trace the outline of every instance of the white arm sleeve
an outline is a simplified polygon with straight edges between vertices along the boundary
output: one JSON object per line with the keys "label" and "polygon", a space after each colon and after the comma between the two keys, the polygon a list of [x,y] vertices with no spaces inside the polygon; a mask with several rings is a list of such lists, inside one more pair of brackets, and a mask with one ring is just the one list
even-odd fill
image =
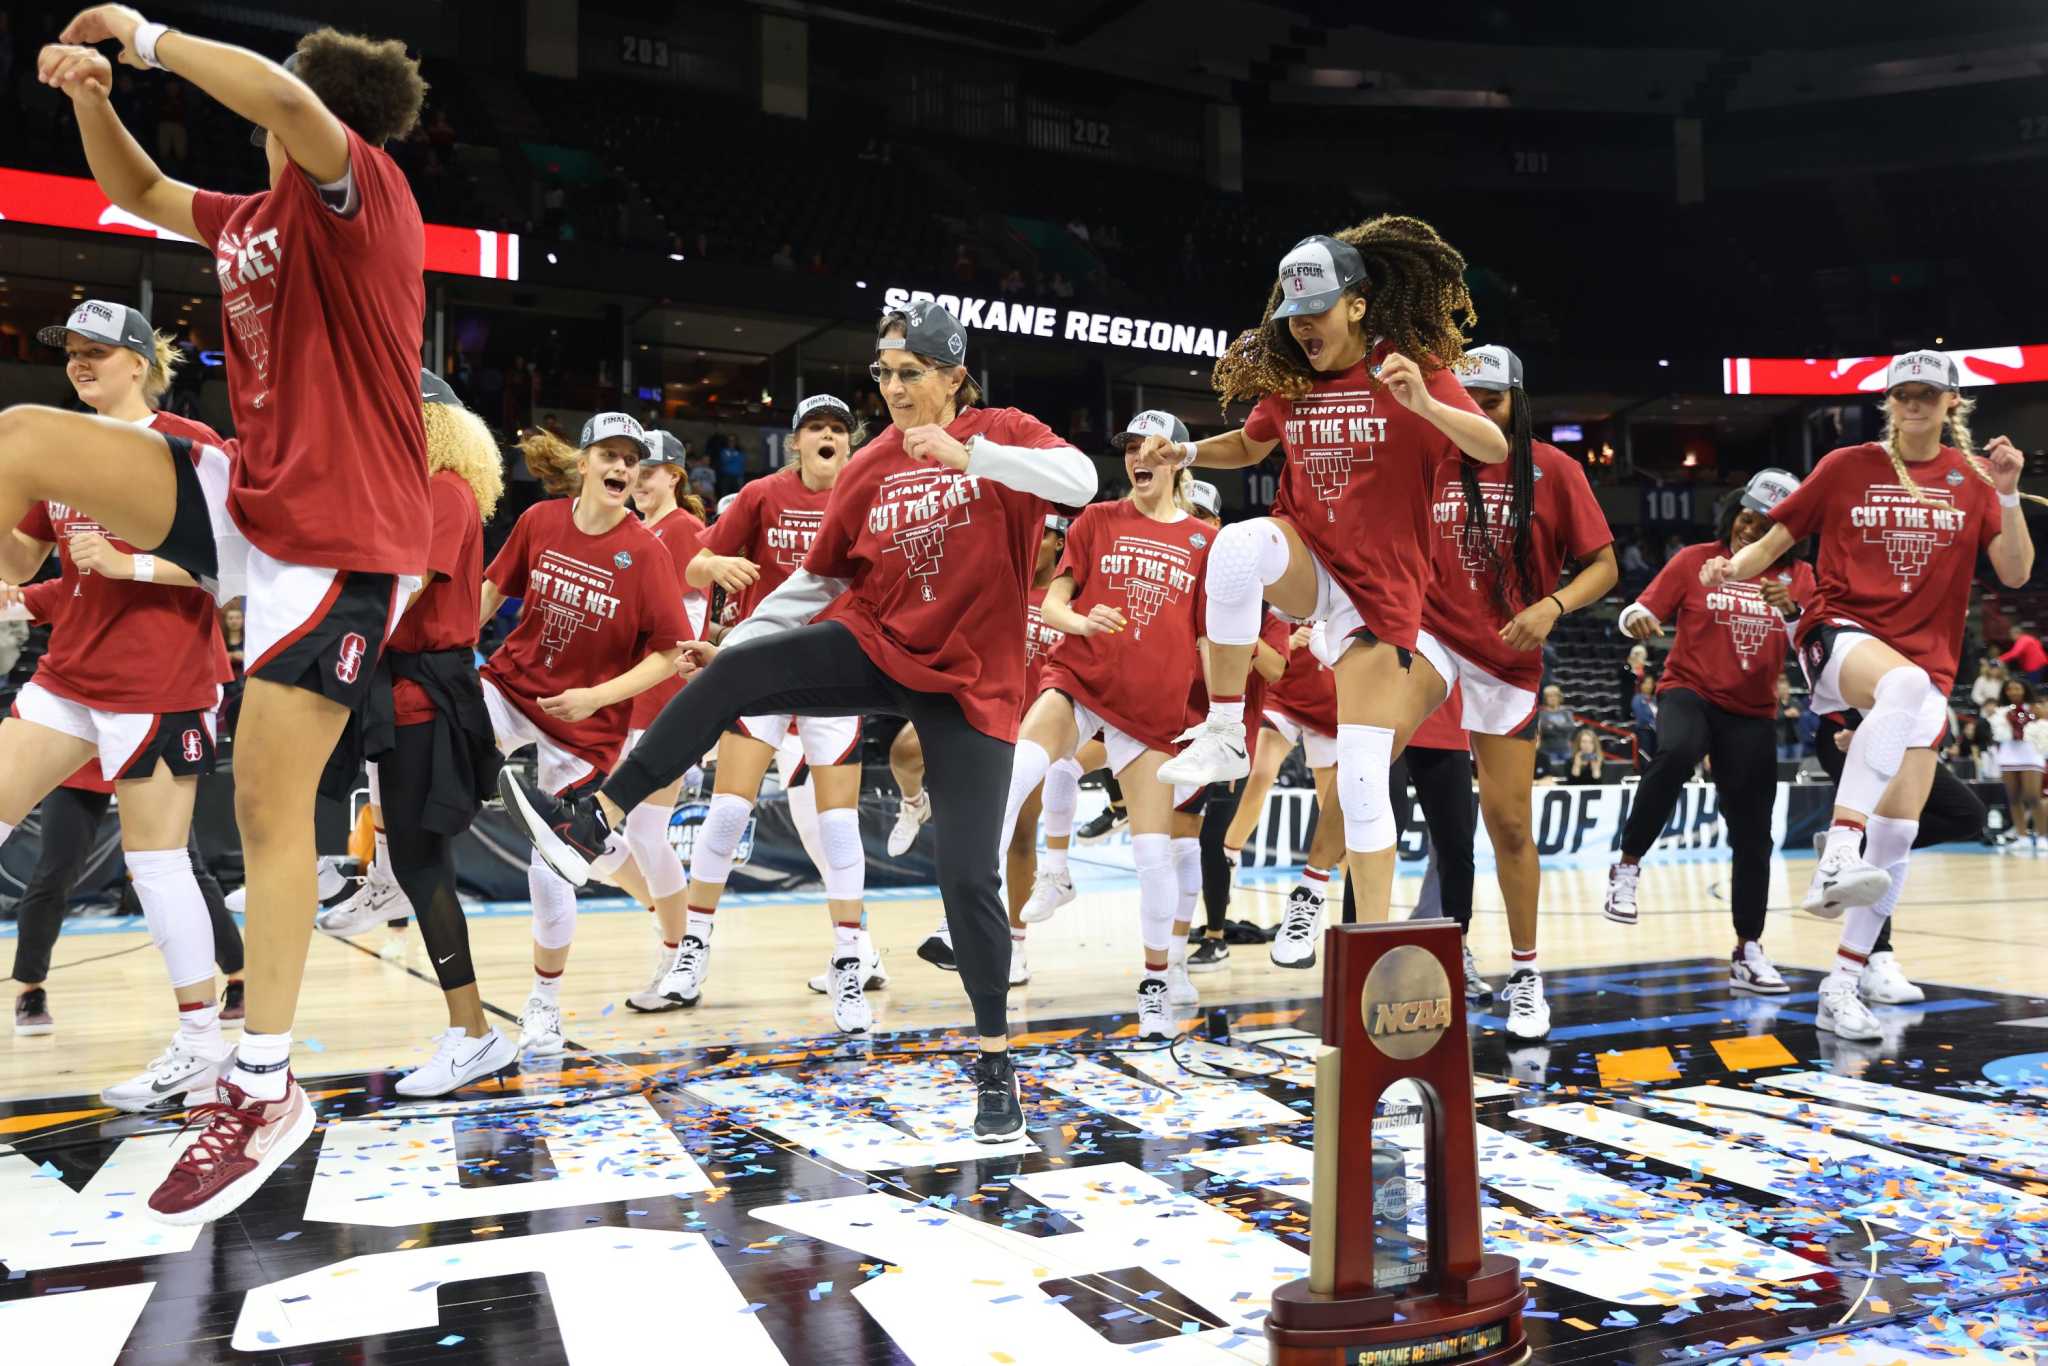
{"label": "white arm sleeve", "polygon": [[1639,615],[1661,629],[1662,623],[1646,608],[1639,602],[1631,602],[1620,614],[1617,620],[1617,628],[1626,635],[1633,616]]}
{"label": "white arm sleeve", "polygon": [[721,647],[729,647],[807,625],[848,587],[845,580],[818,576],[799,569],[761,601],[747,619],[727,632]]}
{"label": "white arm sleeve", "polygon": [[1006,446],[976,435],[969,447],[969,461],[966,472],[1068,507],[1085,506],[1096,496],[1098,481],[1093,461],[1073,447],[1034,448]]}

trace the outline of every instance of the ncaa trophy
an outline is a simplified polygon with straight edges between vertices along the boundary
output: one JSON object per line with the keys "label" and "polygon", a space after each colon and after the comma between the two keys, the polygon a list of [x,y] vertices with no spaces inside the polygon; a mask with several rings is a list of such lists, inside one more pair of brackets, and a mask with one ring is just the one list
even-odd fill
{"label": "ncaa trophy", "polygon": [[[1317,1056],[1309,1275],[1279,1287],[1265,1325],[1273,1366],[1508,1366],[1529,1357],[1521,1316],[1525,1295],[1516,1258],[1484,1252],[1481,1242],[1470,1043],[1467,1034],[1459,932],[1450,920],[1331,927],[1326,933],[1323,1046]],[[1404,1165],[1384,1149],[1377,1181],[1372,1126],[1377,1100],[1390,1085],[1405,1079],[1421,1094],[1427,1196],[1425,1239],[1417,1249],[1406,1230]]]}

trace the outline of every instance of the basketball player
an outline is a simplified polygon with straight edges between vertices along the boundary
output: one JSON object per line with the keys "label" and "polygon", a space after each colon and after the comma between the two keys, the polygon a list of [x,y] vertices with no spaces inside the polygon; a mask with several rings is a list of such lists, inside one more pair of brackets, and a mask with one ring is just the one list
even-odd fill
{"label": "basketball player", "polygon": [[980,389],[966,369],[966,334],[943,306],[921,301],[881,318],[872,370],[893,423],[840,479],[805,564],[728,636],[722,650],[694,642],[687,654],[709,667],[669,705],[597,797],[557,800],[507,776],[506,801],[552,864],[573,879],[605,874],[626,856],[617,825],[644,796],[669,782],[740,716],[765,712],[854,716],[879,712],[908,715],[924,740],[938,845],[939,882],[978,1036],[976,1138],[1004,1142],[1025,1129],[1004,1018],[1010,942],[997,887],[996,861],[1024,680],[1024,622],[1033,558],[1052,505],[1083,506],[1095,495],[1093,464],[1034,418],[1017,410],[980,408]]}
{"label": "basketball player", "polygon": [[[860,718],[777,715],[742,715],[720,739],[713,796],[695,841],[687,891],[687,926],[663,993],[683,1007],[696,1006],[707,978],[715,915],[768,768],[793,736],[796,758],[783,762],[782,781],[792,794],[802,784],[813,800],[823,860],[819,865],[834,931],[827,988],[839,1030],[864,1035],[872,1025],[872,1008],[865,995],[868,977],[880,973],[879,959],[863,926],[865,858],[859,827]],[[695,588],[717,584],[736,597],[735,623],[743,623],[802,563],[814,542],[832,492],[865,433],[844,400],[822,393],[802,400],[792,418],[792,462],[782,470],[750,482],[708,532],[685,574]]]}
{"label": "basketball player", "polygon": [[[507,597],[524,599],[517,625],[483,667],[482,695],[500,751],[507,756],[530,745],[535,749],[538,783],[550,794],[593,788],[617,764],[632,715],[628,702],[674,675],[680,645],[693,637],[669,551],[627,508],[640,461],[652,446],[639,423],[628,414],[602,411],[585,422],[577,449],[540,430],[527,436],[521,450],[551,493],[574,486],[574,495],[551,498],[526,509],[484,575],[478,621],[488,620]],[[576,891],[536,854],[530,862],[535,978],[522,1012],[521,1054],[553,1055],[563,1050],[558,991],[576,926]]]}
{"label": "basketball player", "polygon": [[1284,257],[1260,327],[1241,335],[1215,369],[1222,399],[1257,403],[1246,427],[1182,447],[1180,459],[1208,468],[1244,468],[1285,444],[1286,459],[1272,516],[1235,523],[1219,534],[1207,587],[1209,716],[1161,776],[1176,785],[1230,781],[1249,772],[1242,700],[1263,599],[1296,621],[1327,620],[1338,695],[1338,779],[1350,869],[1366,919],[1385,919],[1390,898],[1396,828],[1388,792],[1388,768],[1405,734],[1442,694],[1411,671],[1430,571],[1432,476],[1444,457],[1463,452],[1486,464],[1506,460],[1510,444],[1444,367],[1464,350],[1463,324],[1472,315],[1460,257],[1427,223],[1386,215],[1336,235],[1306,238]]}
{"label": "basketball player", "polygon": [[[1193,898],[1183,905],[1182,881],[1200,891],[1199,849],[1188,838],[1187,878],[1175,865],[1173,809],[1195,791],[1176,792],[1156,778],[1185,723],[1199,677],[1199,589],[1214,531],[1186,510],[1186,473],[1176,455],[1187,428],[1168,412],[1150,410],[1137,414],[1112,443],[1122,456],[1131,491],[1125,498],[1088,507],[1074,520],[1059,567],[1040,607],[1044,622],[1066,636],[1049,652],[1037,697],[1024,718],[1009,779],[1006,839],[1055,759],[1072,759],[1083,741],[1101,737],[1129,805],[1143,955],[1136,1009],[1141,1040],[1172,1039],[1174,1005],[1197,1003],[1184,964]],[[1174,443],[1149,459],[1137,454],[1153,435]],[[1020,915],[1027,923],[1050,916],[1053,907],[1026,904]]]}
{"label": "basketball player", "polygon": [[[212,598],[181,564],[139,551],[78,508],[46,500],[33,504],[0,548],[0,580],[18,584],[33,576],[54,547],[60,556],[61,580],[28,598],[37,619],[52,623],[49,647],[0,728],[0,842],[42,801],[92,759],[119,800],[123,854],[153,940],[168,970],[180,1021],[171,1043],[137,1075],[102,1090],[103,1103],[128,1112],[182,1107],[188,1093],[210,1096],[230,1052],[221,1035],[215,973],[215,934],[188,849],[198,776],[214,771],[214,716],[223,682],[232,677]],[[67,352],[66,374],[78,398],[102,419],[217,449],[222,441],[210,428],[154,407],[168,389],[177,357],[173,338],[156,333],[138,309],[90,299],[37,338]],[[24,602],[22,589],[6,589],[5,601]],[[38,987],[48,970],[31,969]]]}
{"label": "basketball player", "polygon": [[[1757,583],[1727,583],[1711,591],[1700,582],[1699,567],[1706,559],[1733,555],[1769,531],[1771,510],[1800,484],[1784,470],[1766,469],[1752,477],[1737,503],[1731,504],[1721,538],[1687,547],[1672,558],[1617,622],[1623,633],[1640,642],[1663,634],[1667,620],[1678,631],[1658,686],[1657,751],[1642,779],[1623,831],[1621,858],[1611,870],[1604,911],[1607,920],[1635,925],[1640,861],[1660,836],[1684,786],[1703,757],[1708,757],[1731,852],[1730,906],[1737,941],[1730,961],[1730,988],[1757,994],[1784,994],[1789,988],[1762,948],[1773,847],[1771,817],[1776,794],[1776,691],[1790,640]],[[1791,548],[1763,572],[1777,580],[1798,612],[1810,604],[1816,586],[1811,568]]]}
{"label": "basketball player", "polygon": [[1848,912],[1834,968],[1821,983],[1815,1026],[1854,1041],[1882,1038],[1880,1024],[1858,994],[1859,981],[1880,929],[1897,903],[1935,767],[1934,747],[1947,724],[1947,699],[1959,654],[1976,554],[1986,552],[2001,583],[2016,588],[2029,580],[2035,550],[2018,504],[2023,455],[1999,436],[1979,459],[1967,424],[1973,401],[1961,397],[1956,363],[1939,352],[1915,351],[1893,358],[1886,375],[1885,426],[1879,441],[1829,452],[1796,491],[1771,510],[1773,528],[1732,556],[1709,558],[1699,570],[1707,588],[1754,578],[1806,535],[1819,535],[1818,596],[1796,626],[1801,660],[1812,686],[1812,706],[1825,713],[1862,712],[1838,786],[1833,823],[1803,906],[1829,918]]}

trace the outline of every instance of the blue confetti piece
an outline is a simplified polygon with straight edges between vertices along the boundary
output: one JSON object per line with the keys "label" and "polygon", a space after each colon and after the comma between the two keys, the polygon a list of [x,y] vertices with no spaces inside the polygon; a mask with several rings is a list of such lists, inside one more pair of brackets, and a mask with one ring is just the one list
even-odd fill
{"label": "blue confetti piece", "polygon": [[259,1341],[268,1344],[275,1344],[279,1342],[279,1338],[273,1333],[267,1330],[263,1330],[258,1333]]}
{"label": "blue confetti piece", "polygon": [[46,1160],[40,1164],[36,1176],[61,1179],[62,1172],[50,1162]]}
{"label": "blue confetti piece", "polygon": [[291,1241],[300,1236],[301,1231],[292,1231],[278,1236],[277,1241]]}
{"label": "blue confetti piece", "polygon": [[443,1347],[449,1347],[460,1344],[466,1340],[463,1335],[455,1334],[449,1334],[438,1340],[437,1345]]}
{"label": "blue confetti piece", "polygon": [[326,1049],[324,1044],[316,1038],[308,1037],[300,1041],[301,1045],[309,1051],[316,1053],[324,1053]]}
{"label": "blue confetti piece", "polygon": [[752,1302],[743,1307],[740,1312],[747,1314],[755,1314],[767,1306],[761,1302]]}

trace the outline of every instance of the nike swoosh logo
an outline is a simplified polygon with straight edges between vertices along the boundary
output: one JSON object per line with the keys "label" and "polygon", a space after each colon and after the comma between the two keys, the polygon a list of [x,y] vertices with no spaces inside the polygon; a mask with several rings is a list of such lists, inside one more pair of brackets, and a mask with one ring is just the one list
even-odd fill
{"label": "nike swoosh logo", "polygon": [[152,1092],[161,1095],[177,1089],[191,1089],[192,1079],[200,1074],[196,1072],[166,1083],[151,1083]]}
{"label": "nike swoosh logo", "polygon": [[467,1067],[485,1055],[491,1048],[493,1041],[488,1039],[483,1041],[480,1047],[461,1063],[462,1067]]}
{"label": "nike swoosh logo", "polygon": [[261,1125],[251,1137],[246,1150],[246,1155],[260,1161],[277,1142],[288,1126],[281,1118],[279,1121]]}
{"label": "nike swoosh logo", "polygon": [[444,964],[456,955],[452,952],[450,954],[436,959],[435,961],[437,965]]}

